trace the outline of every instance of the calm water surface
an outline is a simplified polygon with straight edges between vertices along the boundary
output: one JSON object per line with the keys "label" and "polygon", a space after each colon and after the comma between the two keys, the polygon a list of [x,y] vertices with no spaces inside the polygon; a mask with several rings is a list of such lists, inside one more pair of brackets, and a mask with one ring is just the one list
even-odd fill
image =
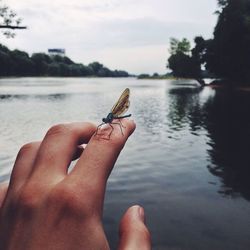
{"label": "calm water surface", "polygon": [[128,79],[19,78],[17,79],[0,79],[0,182],[8,179],[17,152],[21,145],[27,142],[41,139],[49,127],[56,123],[79,121],[92,121],[99,124],[102,117],[106,115],[123,89],[128,86],[132,93],[130,110],[137,124],[137,128],[120,157],[108,183],[104,214],[105,229],[114,250],[116,245],[119,219],[127,208],[134,204],[141,204],[146,210],[147,222],[152,234],[153,249],[188,250],[245,250],[250,249],[250,92],[237,91],[215,90],[208,87],[201,89],[192,81],[159,81]]}

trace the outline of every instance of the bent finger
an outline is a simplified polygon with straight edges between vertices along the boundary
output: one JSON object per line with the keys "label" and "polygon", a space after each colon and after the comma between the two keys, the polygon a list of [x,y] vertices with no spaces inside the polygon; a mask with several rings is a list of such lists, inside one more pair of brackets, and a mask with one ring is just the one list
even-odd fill
{"label": "bent finger", "polygon": [[128,138],[133,132],[135,129],[135,123],[130,120],[124,119],[123,122],[124,126],[122,135],[119,125],[113,125],[114,129],[108,141],[105,137],[111,132],[109,130],[105,130],[104,135],[97,135],[93,136],[85,149],[83,154],[78,161],[75,167],[69,177],[68,180],[80,185],[78,186],[82,189],[90,188],[91,192],[89,194],[90,198],[101,202],[100,204],[101,206],[104,196],[106,183],[109,176],[120,152],[124,146]]}
{"label": "bent finger", "polygon": [[33,171],[35,176],[50,176],[53,178],[53,174],[57,174],[67,175],[68,168],[78,149],[78,146],[84,143],[88,143],[89,140],[93,134],[96,130],[96,126],[90,123],[86,123],[78,122],[79,123],[63,124],[57,125],[51,128],[47,133],[43,141],[42,142],[38,152],[37,157]]}

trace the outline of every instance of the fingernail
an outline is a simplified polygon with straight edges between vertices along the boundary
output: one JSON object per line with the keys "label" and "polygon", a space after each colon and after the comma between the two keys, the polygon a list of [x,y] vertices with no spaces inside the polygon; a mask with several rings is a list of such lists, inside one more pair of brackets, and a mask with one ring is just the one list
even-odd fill
{"label": "fingernail", "polygon": [[138,216],[142,222],[145,222],[145,213],[143,208],[139,206],[138,206],[137,210]]}

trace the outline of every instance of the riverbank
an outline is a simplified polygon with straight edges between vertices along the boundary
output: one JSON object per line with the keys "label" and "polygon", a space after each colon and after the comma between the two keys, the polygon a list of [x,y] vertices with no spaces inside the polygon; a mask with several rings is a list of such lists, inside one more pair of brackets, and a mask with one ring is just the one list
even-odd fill
{"label": "riverbank", "polygon": [[183,78],[179,78],[175,77],[172,75],[160,75],[156,74],[152,75],[144,74],[140,74],[142,75],[138,75],[137,78],[137,79],[142,80],[148,80],[146,79],[153,80],[165,80],[163,79],[170,80],[191,80],[193,79]]}

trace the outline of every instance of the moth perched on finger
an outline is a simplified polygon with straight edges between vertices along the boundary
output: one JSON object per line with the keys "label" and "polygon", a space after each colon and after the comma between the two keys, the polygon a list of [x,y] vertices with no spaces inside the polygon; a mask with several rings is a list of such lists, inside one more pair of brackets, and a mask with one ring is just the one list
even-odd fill
{"label": "moth perched on finger", "polygon": [[[120,126],[120,128],[122,135],[124,135],[123,132],[122,127],[124,127],[121,122],[120,119],[127,118],[132,116],[131,114],[125,115],[124,115],[128,109],[130,105],[129,96],[130,98],[130,92],[129,88],[126,88],[123,92],[118,100],[112,108],[110,112],[107,116],[107,117],[102,119],[102,123],[97,127],[96,134],[97,136],[99,128],[105,124],[109,124],[109,125],[111,128],[111,130],[108,136],[109,139],[111,135],[114,129],[115,128],[111,125],[113,124],[116,124]],[[114,120],[118,120],[118,122],[114,122]]]}

